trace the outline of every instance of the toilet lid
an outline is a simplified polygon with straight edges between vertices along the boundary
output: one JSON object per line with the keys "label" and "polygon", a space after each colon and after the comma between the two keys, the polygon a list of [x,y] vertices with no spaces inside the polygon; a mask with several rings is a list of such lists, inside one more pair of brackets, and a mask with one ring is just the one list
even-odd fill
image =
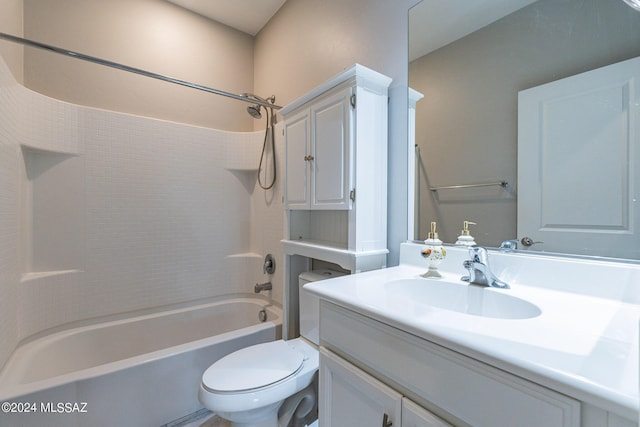
{"label": "toilet lid", "polygon": [[279,381],[297,372],[302,365],[304,357],[303,353],[293,350],[285,341],[281,340],[247,347],[222,358],[209,367],[202,376],[203,385],[212,391],[219,391],[228,392],[249,390],[266,386]]}

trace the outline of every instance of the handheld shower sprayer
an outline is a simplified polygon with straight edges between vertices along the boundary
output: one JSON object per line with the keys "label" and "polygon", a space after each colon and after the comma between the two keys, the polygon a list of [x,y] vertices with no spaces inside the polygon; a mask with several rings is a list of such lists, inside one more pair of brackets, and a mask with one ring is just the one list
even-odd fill
{"label": "handheld shower sprayer", "polygon": [[[274,186],[276,179],[276,170],[275,137],[274,131],[275,121],[275,115],[273,108],[269,108],[268,105],[275,103],[275,94],[266,99],[251,93],[242,93],[243,97],[255,99],[260,102],[247,107],[247,111],[253,118],[258,119],[262,118],[261,108],[264,107],[267,114],[266,126],[261,157],[258,169],[258,183],[262,189],[266,190],[270,189]],[[269,130],[271,130],[271,147],[272,165],[273,169],[271,182],[267,185],[262,183],[262,178],[260,173],[263,169],[263,163],[267,149],[267,145],[269,137]],[[265,170],[265,180],[267,174]]]}

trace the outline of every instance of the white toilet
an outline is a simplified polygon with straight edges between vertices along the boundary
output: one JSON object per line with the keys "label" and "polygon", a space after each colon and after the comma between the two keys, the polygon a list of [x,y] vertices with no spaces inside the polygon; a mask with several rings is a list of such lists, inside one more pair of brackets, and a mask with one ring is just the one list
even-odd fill
{"label": "white toilet", "polygon": [[287,426],[293,416],[304,417],[315,407],[316,393],[314,380],[319,364],[319,357],[317,347],[319,343],[319,303],[317,298],[302,289],[305,283],[336,277],[344,274],[331,270],[316,270],[299,275],[300,314],[300,327],[301,337],[286,341],[282,340],[255,345],[239,350],[224,357],[213,364],[203,374],[198,395],[200,401],[204,406],[223,418],[230,421],[233,427],[270,427]]}

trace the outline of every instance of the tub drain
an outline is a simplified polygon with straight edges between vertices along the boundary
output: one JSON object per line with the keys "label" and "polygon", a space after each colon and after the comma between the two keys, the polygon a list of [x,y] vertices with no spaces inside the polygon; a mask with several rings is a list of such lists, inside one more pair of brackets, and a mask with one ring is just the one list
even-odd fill
{"label": "tub drain", "polygon": [[267,313],[265,309],[261,309],[258,314],[258,319],[259,317],[260,322],[266,322],[267,320]]}

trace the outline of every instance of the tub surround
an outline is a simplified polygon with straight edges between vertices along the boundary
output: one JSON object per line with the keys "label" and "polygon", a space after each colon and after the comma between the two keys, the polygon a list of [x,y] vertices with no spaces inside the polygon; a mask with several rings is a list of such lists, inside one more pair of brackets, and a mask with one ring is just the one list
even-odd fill
{"label": "tub surround", "polygon": [[[20,341],[46,330],[75,322],[220,296],[253,291],[253,284],[262,280],[262,254],[252,253],[256,237],[252,235],[252,213],[257,202],[253,192],[264,132],[227,132],[74,105],[41,95],[17,83],[4,62],[0,60],[0,234],[4,243],[0,251],[0,367],[4,364]],[[280,293],[277,288],[273,295],[278,301]]]}
{"label": "tub surround", "polygon": [[542,312],[539,316],[516,320],[484,317],[435,308],[419,300],[394,293],[391,282],[406,278],[462,283],[459,278],[467,273],[461,263],[469,257],[465,248],[447,247],[448,256],[439,268],[444,277],[440,279],[425,279],[420,276],[428,269],[420,254],[424,245],[409,243],[401,245],[401,266],[334,279],[327,282],[310,284],[305,287],[326,301],[448,349],[583,402],[583,425],[587,425],[588,408],[608,411],[611,417],[621,417],[630,426],[638,422],[638,319],[640,315],[640,265],[538,255],[491,252],[490,259],[493,271],[501,279],[510,284],[511,289],[483,289],[483,292],[496,292],[517,297],[537,305]]}

